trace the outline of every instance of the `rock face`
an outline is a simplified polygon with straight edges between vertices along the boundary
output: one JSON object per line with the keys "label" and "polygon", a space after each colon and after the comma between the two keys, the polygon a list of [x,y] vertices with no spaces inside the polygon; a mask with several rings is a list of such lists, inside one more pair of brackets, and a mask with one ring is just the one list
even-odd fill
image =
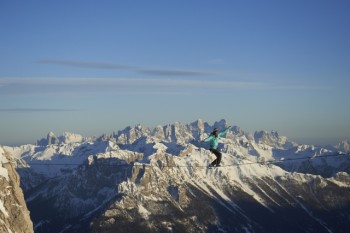
{"label": "rock face", "polygon": [[2,147],[0,147],[0,211],[0,232],[5,233],[12,233],[16,232],[25,233],[33,233],[33,225],[31,220],[29,216],[29,212],[25,203],[23,193],[20,187],[20,179],[12,163],[16,162],[8,155],[4,151]]}

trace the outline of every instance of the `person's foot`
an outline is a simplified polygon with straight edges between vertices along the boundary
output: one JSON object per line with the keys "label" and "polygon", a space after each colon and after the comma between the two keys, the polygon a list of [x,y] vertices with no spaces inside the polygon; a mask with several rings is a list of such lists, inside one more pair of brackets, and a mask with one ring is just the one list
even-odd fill
{"label": "person's foot", "polygon": [[213,166],[214,165],[210,164],[208,166],[209,169],[213,168]]}

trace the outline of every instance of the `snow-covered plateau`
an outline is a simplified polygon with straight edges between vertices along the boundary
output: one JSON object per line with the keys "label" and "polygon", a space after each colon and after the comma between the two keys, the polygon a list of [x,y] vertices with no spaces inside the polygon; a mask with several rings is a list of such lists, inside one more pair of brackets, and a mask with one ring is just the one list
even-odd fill
{"label": "snow-covered plateau", "polygon": [[[76,134],[66,133],[57,138],[51,131],[45,138],[38,141],[37,145],[25,145],[18,147],[0,146],[0,153],[10,155],[20,176],[21,185],[34,227],[36,233],[101,232],[347,232],[350,227],[350,167],[349,142],[345,141],[335,146],[322,147],[311,145],[301,145],[293,142],[275,132],[262,131],[251,134],[245,132],[237,126],[230,128],[225,138],[221,138],[219,148],[223,154],[221,167],[209,169],[208,164],[216,157],[208,150],[209,144],[202,141],[216,128],[223,130],[229,125],[224,119],[211,125],[200,119],[190,124],[175,123],[151,129],[138,125],[98,138],[86,138]],[[3,164],[0,168],[0,177],[4,180],[9,179]],[[0,214],[6,215],[7,211],[0,201]]]}

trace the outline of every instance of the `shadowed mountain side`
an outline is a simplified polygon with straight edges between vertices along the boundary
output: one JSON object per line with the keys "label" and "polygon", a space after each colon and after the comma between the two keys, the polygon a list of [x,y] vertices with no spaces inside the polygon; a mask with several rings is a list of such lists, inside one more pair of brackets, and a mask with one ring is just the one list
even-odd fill
{"label": "shadowed mountain side", "polygon": [[116,205],[111,205],[101,216],[94,220],[90,232],[140,232],[172,232],[242,232],[246,231],[253,232],[332,232],[346,232],[350,225],[348,218],[350,211],[350,202],[345,206],[334,207],[329,209],[323,209],[316,206],[311,208],[306,209],[303,205],[304,202],[292,198],[280,206],[276,205],[267,208],[258,203],[250,196],[242,193],[240,189],[232,192],[232,201],[222,199],[220,195],[214,197],[207,195],[201,190],[193,186],[190,186],[189,204],[183,208],[179,208],[177,204],[173,200],[161,201],[149,201],[141,205],[145,208],[153,211],[147,214],[140,212],[135,200],[130,199],[128,208],[124,209]]}

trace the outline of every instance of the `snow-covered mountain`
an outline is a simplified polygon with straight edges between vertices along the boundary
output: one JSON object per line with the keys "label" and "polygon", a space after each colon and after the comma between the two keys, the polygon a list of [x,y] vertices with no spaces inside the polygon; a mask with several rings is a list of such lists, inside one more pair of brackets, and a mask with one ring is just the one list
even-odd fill
{"label": "snow-covered mountain", "polygon": [[95,139],[67,133],[58,138],[52,133],[34,145],[26,145],[19,147],[3,147],[3,150],[17,161],[17,168],[36,232],[347,232],[350,226],[350,157],[340,146],[323,148],[310,145],[299,145],[274,132],[259,131],[252,135],[235,126],[231,128],[225,138],[221,139],[220,149],[223,153],[222,167],[210,169],[206,167],[215,157],[208,149],[208,144],[202,142],[215,128],[224,129],[228,125],[226,121],[222,120],[211,125],[200,119],[190,124],[176,123],[151,129],[138,125]]}

